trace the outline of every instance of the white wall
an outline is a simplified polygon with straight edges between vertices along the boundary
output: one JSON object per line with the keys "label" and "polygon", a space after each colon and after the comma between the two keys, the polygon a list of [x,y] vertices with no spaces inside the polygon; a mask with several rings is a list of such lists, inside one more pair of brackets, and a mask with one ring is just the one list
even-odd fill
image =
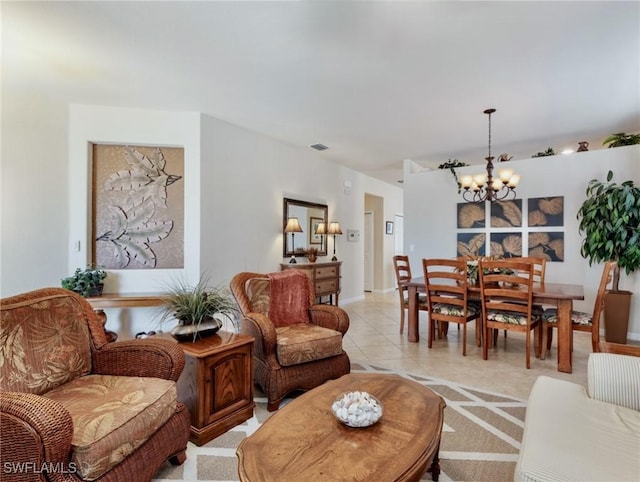
{"label": "white wall", "polygon": [[[596,150],[571,154],[529,159],[509,162],[508,166],[522,176],[517,192],[518,198],[524,200],[533,197],[564,196],[564,227],[565,261],[547,263],[546,278],[560,282],[584,284],[585,300],[574,302],[574,308],[591,313],[603,265],[591,265],[580,254],[581,237],[578,231],[577,211],[585,198],[585,189],[590,180],[595,178],[605,181],[608,170],[614,171],[614,181],[619,183],[630,179],[640,183],[640,146],[629,146],[620,148]],[[427,257],[456,257],[456,204],[462,202],[451,173],[447,170],[412,172],[410,162],[405,162],[404,200],[405,226],[405,250],[410,257],[412,268],[415,272],[421,272],[421,259]],[[621,275],[621,288],[633,291],[629,339],[640,340],[640,273],[636,272],[630,276]],[[481,174],[483,166],[472,166],[458,169],[459,174]],[[528,229],[525,225],[522,229],[525,249]]]}
{"label": "white wall", "polygon": [[61,278],[67,276],[68,202],[67,196],[68,176],[67,149],[68,106],[53,99],[40,97],[36,92],[25,93],[19,90],[8,90],[9,69],[3,69],[2,75],[1,166],[1,182],[0,294],[12,294],[43,286],[59,285]]}
{"label": "white wall", "polygon": [[[11,135],[11,141],[2,144],[2,284],[0,293],[3,297],[46,286],[59,286],[61,279],[89,260],[89,143],[185,146],[185,270],[111,270],[105,289],[141,292],[159,291],[167,280],[182,272],[190,282],[205,272],[214,284],[226,284],[235,273],[246,270],[265,272],[278,270],[282,258],[282,198],[289,197],[325,203],[329,206],[329,219],[339,221],[345,234],[347,229],[363,229],[364,191],[385,197],[391,210],[402,212],[402,190],[324,159],[313,150],[295,147],[198,113],[81,105],[63,106],[52,101],[33,97],[20,99],[12,106],[3,105],[3,140]],[[344,235],[337,237],[337,256],[343,263],[341,304],[363,297],[363,243],[347,243]],[[108,327],[128,337],[138,332],[158,328],[156,309],[108,310]],[[349,193],[343,190],[344,179],[353,182]],[[81,250],[77,253],[73,247],[75,240],[81,240]],[[327,246],[333,252],[332,238]]]}

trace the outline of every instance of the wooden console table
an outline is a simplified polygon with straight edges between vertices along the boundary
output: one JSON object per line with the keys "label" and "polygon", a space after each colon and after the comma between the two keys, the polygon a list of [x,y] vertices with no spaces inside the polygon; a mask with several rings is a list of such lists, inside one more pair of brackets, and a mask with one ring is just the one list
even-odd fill
{"label": "wooden console table", "polygon": [[335,304],[337,307],[340,290],[340,278],[341,260],[335,262],[313,263],[299,263],[293,264],[285,263],[281,263],[281,271],[288,269],[295,269],[302,270],[311,278],[315,291],[316,296],[320,301],[323,296],[329,296],[330,302],[333,305],[333,297],[335,294]]}
{"label": "wooden console table", "polygon": [[[107,316],[103,309],[108,308],[127,308],[146,307],[161,306],[166,302],[165,293],[103,293],[102,295],[94,297],[87,297],[86,299],[91,305],[98,316],[102,321],[103,327],[106,326]],[[118,334],[105,328],[106,335],[109,342],[117,342]]]}
{"label": "wooden console table", "polygon": [[214,336],[200,339],[195,342],[183,342],[179,343],[185,354],[185,367],[177,383],[178,398],[189,410],[191,418],[190,440],[197,445],[202,445],[248,419],[252,417],[255,404],[253,398],[253,337],[246,335],[220,331]]}
{"label": "wooden console table", "polygon": [[94,309],[117,308],[124,308],[145,307],[160,306],[164,304],[166,299],[165,293],[104,293],[100,296],[86,298]]}

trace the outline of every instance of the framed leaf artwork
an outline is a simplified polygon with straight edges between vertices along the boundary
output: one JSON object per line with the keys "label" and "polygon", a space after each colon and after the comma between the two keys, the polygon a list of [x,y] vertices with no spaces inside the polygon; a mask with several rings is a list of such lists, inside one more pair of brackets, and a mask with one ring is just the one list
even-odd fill
{"label": "framed leaf artwork", "polygon": [[557,197],[528,198],[528,224],[530,227],[541,226],[563,226],[564,205],[563,200],[563,196],[555,196]]}
{"label": "framed leaf artwork", "polygon": [[486,244],[486,233],[457,233],[457,252],[456,256],[471,256],[475,257],[480,256],[484,256],[486,252],[485,244]]}
{"label": "framed leaf artwork", "polygon": [[517,199],[509,201],[500,201],[491,203],[490,212],[490,226],[493,228],[499,228],[522,227],[522,199]]}
{"label": "framed leaf artwork", "polygon": [[93,144],[92,171],[92,214],[93,262],[98,266],[108,269],[184,268],[184,149],[175,147],[158,147]]}
{"label": "framed leaf artwork", "polygon": [[490,256],[499,256],[504,258],[517,257],[522,256],[522,233],[491,233],[490,238],[490,248],[489,252]]}
{"label": "framed leaf artwork", "polygon": [[457,228],[484,228],[486,224],[485,219],[485,203],[457,203]]}
{"label": "framed leaf artwork", "polygon": [[548,261],[564,261],[564,232],[530,232],[528,235],[528,255],[546,259]]}

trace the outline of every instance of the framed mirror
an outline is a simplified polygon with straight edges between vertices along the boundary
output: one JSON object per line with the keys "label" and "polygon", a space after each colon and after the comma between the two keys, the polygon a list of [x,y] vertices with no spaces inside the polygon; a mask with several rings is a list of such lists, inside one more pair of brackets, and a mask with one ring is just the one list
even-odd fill
{"label": "framed mirror", "polygon": [[[292,256],[301,257],[305,256],[309,248],[313,247],[318,250],[317,256],[326,256],[327,252],[327,235],[322,232],[322,227],[328,226],[328,206],[324,204],[315,203],[287,198],[283,199],[283,257],[290,257]],[[295,227],[295,222],[292,218],[297,218],[297,225],[300,227]],[[289,219],[292,220],[288,228]]]}

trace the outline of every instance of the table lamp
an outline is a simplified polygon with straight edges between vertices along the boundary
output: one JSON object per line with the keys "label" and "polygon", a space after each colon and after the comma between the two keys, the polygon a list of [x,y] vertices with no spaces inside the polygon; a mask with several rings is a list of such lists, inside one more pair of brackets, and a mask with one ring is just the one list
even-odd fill
{"label": "table lamp", "polygon": [[321,222],[316,224],[314,234],[319,235],[321,239],[321,243],[320,252],[322,252],[324,247],[324,235],[327,234],[326,229],[326,224],[325,222]]}
{"label": "table lamp", "polygon": [[334,241],[333,254],[332,261],[337,261],[337,258],[335,254],[336,246],[336,235],[341,235],[343,234],[340,227],[339,222],[331,222],[328,227],[327,234],[332,235],[333,235]]}
{"label": "table lamp", "polygon": [[296,232],[303,232],[297,217],[289,217],[286,225],[284,231],[286,233],[291,233],[292,241],[292,253],[291,258],[289,262],[291,264],[296,264],[297,262],[295,258],[295,239],[294,237]]}

